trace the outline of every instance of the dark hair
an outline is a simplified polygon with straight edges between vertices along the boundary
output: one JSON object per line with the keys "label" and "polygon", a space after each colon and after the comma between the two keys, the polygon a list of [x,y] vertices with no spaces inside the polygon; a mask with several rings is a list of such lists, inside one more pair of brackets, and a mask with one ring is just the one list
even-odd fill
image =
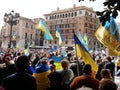
{"label": "dark hair", "polygon": [[52,60],[49,61],[50,64],[54,64],[54,61]]}
{"label": "dark hair", "polygon": [[83,73],[88,74],[90,74],[92,72],[91,67],[91,65],[89,64],[85,64],[83,68]]}
{"label": "dark hair", "polygon": [[117,87],[116,83],[115,83],[111,80],[108,79],[101,81],[99,88],[99,90],[117,90],[118,86]]}
{"label": "dark hair", "polygon": [[51,72],[48,76],[48,77],[51,82],[56,81],[61,82],[62,81],[62,77],[60,72],[54,71],[56,72]]}
{"label": "dark hair", "polygon": [[100,75],[101,73],[102,78],[111,78],[112,77],[109,69],[102,69]]}
{"label": "dark hair", "polygon": [[24,55],[19,57],[18,58],[15,63],[18,71],[25,71],[25,70],[29,65],[29,60],[27,56]]}
{"label": "dark hair", "polygon": [[106,58],[110,63],[111,61],[112,60],[110,56],[107,56]]}

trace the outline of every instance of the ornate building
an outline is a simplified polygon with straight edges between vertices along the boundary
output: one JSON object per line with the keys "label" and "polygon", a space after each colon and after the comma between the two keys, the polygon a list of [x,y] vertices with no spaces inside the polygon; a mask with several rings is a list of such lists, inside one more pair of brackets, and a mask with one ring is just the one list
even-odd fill
{"label": "ornate building", "polygon": [[89,45],[88,43],[88,48],[93,50],[100,49],[104,48],[95,37],[94,34],[97,29],[98,25],[98,19],[94,10],[92,9],[94,8],[90,8],[83,6],[76,7],[75,3],[72,8],[62,9],[60,10],[58,7],[56,11],[52,11],[51,13],[45,14],[44,13],[45,19],[45,20],[47,24],[49,27],[50,31],[54,38],[54,40],[47,43],[48,45],[52,45],[56,44],[58,47],[58,38],[56,38],[55,33],[55,25],[58,25],[59,26],[62,33],[65,39],[64,43],[60,46],[73,47],[74,45],[74,43],[73,30],[77,35],[79,30],[82,36],[84,36],[84,33],[87,33],[88,39]]}
{"label": "ornate building", "polygon": [[[12,39],[11,44],[12,42],[12,47],[16,47],[25,48],[29,47],[33,45],[36,45],[36,41],[39,46],[40,44],[40,36],[41,32],[40,30],[36,30],[35,27],[37,23],[38,25],[38,22],[35,22],[37,19],[34,20],[23,17],[20,17],[19,23],[18,24],[13,26],[12,31]],[[6,23],[2,28],[1,31],[2,47],[5,48],[7,48],[10,40],[10,25]]]}

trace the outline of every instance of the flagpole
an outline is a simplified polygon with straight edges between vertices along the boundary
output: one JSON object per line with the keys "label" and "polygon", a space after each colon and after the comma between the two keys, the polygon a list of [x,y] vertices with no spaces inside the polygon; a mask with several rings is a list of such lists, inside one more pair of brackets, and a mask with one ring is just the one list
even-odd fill
{"label": "flagpole", "polygon": [[[77,55],[76,43],[75,45],[74,43],[75,48],[75,52],[77,63],[77,71],[79,77],[79,61]],[[73,29],[73,34],[75,34],[74,30]]]}

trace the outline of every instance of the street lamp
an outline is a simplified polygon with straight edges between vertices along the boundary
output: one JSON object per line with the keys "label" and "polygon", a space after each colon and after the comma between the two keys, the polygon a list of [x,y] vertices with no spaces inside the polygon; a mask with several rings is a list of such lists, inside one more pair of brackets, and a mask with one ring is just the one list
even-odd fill
{"label": "street lamp", "polygon": [[11,44],[12,32],[12,27],[13,25],[17,25],[18,22],[19,24],[19,17],[20,17],[19,13],[14,13],[13,9],[9,14],[5,13],[4,18],[5,23],[8,23],[10,26],[10,43],[8,44],[8,48],[11,48]]}

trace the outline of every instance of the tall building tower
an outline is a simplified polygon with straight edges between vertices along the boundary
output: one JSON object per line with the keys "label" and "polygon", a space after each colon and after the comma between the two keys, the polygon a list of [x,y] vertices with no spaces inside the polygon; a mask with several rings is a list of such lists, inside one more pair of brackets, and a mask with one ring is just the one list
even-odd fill
{"label": "tall building tower", "polygon": [[87,33],[88,39],[88,48],[94,50],[103,48],[103,45],[100,44],[99,41],[97,41],[94,35],[95,31],[97,30],[98,24],[98,19],[94,10],[92,9],[94,8],[89,8],[84,6],[80,6],[76,7],[75,3],[72,8],[62,9],[60,10],[58,7],[56,11],[52,11],[51,13],[45,14],[44,13],[45,19],[45,20],[49,28],[52,35],[53,35],[54,39],[53,41],[49,41],[47,44],[52,46],[52,45],[56,44],[59,48],[60,46],[58,44],[58,38],[56,38],[55,34],[56,30],[55,29],[55,25],[58,25],[59,26],[62,33],[65,39],[64,44],[63,42],[61,46],[70,47],[74,47],[74,43],[73,30],[77,35],[79,30],[82,36],[83,37],[84,37],[84,33]]}

